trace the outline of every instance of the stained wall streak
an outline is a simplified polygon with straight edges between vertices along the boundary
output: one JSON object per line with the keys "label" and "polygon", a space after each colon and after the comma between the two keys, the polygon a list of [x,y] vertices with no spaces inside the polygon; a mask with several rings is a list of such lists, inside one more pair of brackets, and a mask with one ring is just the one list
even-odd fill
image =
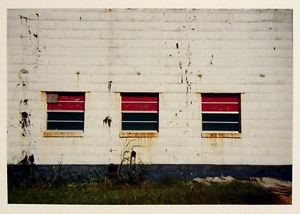
{"label": "stained wall streak", "polygon": [[[86,9],[80,10],[72,9],[45,10],[13,9],[8,12],[8,163],[17,163],[25,157],[34,154],[36,164],[99,164],[120,163],[121,153],[129,139],[136,154],[136,163],[141,159],[144,163],[189,164],[260,164],[283,165],[292,163],[292,109],[293,31],[292,10],[278,10],[266,9],[260,10],[140,9],[133,10],[123,9]],[[241,138],[202,138],[201,97],[202,92],[229,93],[242,93],[241,100],[242,134]],[[76,91],[86,92],[84,133],[83,137],[43,137],[47,120],[45,95],[42,91]],[[159,92],[159,133],[151,134],[121,133],[121,105],[119,92]],[[109,123],[109,117],[114,121]]]}

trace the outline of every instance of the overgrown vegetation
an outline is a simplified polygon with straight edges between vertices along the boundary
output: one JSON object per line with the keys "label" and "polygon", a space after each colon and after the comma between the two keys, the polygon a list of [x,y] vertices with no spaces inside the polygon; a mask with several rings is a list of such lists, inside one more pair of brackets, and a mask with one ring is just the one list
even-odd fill
{"label": "overgrown vegetation", "polygon": [[141,159],[138,159],[138,164],[137,161],[137,154],[135,150],[134,149],[139,146],[134,144],[134,140],[130,140],[126,139],[123,150],[122,149],[121,156],[121,161],[117,168],[112,165],[108,168],[109,174],[110,179],[112,180],[114,184],[137,184],[143,181],[146,179],[145,174],[144,164]]}
{"label": "overgrown vegetation", "polygon": [[136,164],[137,155],[135,150],[136,146],[130,141],[126,141],[125,146],[121,154],[121,163],[117,165],[112,164],[108,166],[106,174],[92,179],[86,178],[85,173],[75,173],[71,172],[66,176],[65,171],[61,164],[56,168],[48,179],[44,180],[39,177],[40,174],[33,164],[29,164],[21,165],[17,175],[8,179],[8,203],[23,204],[275,204],[279,202],[276,196],[261,187],[248,182],[236,181],[229,183],[214,183],[209,186],[189,180],[181,180],[173,178],[166,178],[156,183],[146,176],[146,171],[143,163],[139,158]]}
{"label": "overgrown vegetation", "polygon": [[276,204],[276,197],[264,189],[253,184],[236,181],[228,184],[214,184],[210,186],[203,185],[184,180],[179,181],[171,180],[168,182],[154,182],[144,181],[137,185],[119,184],[114,184],[109,180],[104,179],[102,182],[78,185],[68,185],[52,187],[47,186],[45,187],[13,187],[9,189],[8,196],[8,203],[61,204]]}

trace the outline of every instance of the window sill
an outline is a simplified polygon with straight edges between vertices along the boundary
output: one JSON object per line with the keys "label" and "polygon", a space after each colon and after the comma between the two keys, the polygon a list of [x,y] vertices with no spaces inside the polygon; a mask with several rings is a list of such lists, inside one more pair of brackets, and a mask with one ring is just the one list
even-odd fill
{"label": "window sill", "polygon": [[119,137],[122,138],[154,138],[158,136],[158,132],[154,131],[140,131],[142,132],[136,131],[122,131],[121,133],[120,131]]}
{"label": "window sill", "polygon": [[82,131],[44,131],[43,133],[43,137],[71,137],[69,138],[78,137],[83,137],[84,132]]}
{"label": "window sill", "polygon": [[241,133],[235,132],[202,132],[201,134],[202,138],[241,138]]}

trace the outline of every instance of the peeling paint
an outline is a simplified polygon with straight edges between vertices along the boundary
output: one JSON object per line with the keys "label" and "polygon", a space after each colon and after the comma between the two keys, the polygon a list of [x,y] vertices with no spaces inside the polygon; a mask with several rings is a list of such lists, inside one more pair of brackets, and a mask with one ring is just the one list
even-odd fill
{"label": "peeling paint", "polygon": [[76,79],[77,85],[79,85],[80,77],[80,72],[78,70],[76,73]]}
{"label": "peeling paint", "polygon": [[27,112],[21,112],[21,118],[19,122],[20,125],[22,130],[22,133],[21,133],[24,138],[27,134],[29,134],[30,133],[28,129],[28,128],[30,125],[30,116],[32,115]]}
{"label": "peeling paint", "polygon": [[112,120],[110,116],[106,116],[104,120],[103,118],[103,126],[105,124],[109,126],[107,127],[111,127]]}
{"label": "peeling paint", "polygon": [[28,99],[27,99],[20,100],[20,104],[19,102],[20,105],[23,104],[26,106],[28,103]]}
{"label": "peeling paint", "polygon": [[119,151],[111,148],[110,147],[109,152],[113,153],[111,152],[117,151]]}
{"label": "peeling paint", "polygon": [[108,81],[108,86],[107,87],[109,91],[111,90],[112,82],[113,81]]}
{"label": "peeling paint", "polygon": [[208,64],[213,65],[213,59],[214,57],[212,53],[210,63]]}
{"label": "peeling paint", "polygon": [[20,73],[25,74],[29,74],[29,71],[25,69],[21,69],[20,72]]}
{"label": "peeling paint", "polygon": [[25,156],[20,162],[19,160],[19,164],[24,165],[34,165],[34,160],[35,162],[34,158],[34,155],[33,154],[28,157],[26,154]]}
{"label": "peeling paint", "polygon": [[27,22],[29,18],[21,15],[19,15],[20,19],[23,20],[23,19]]}
{"label": "peeling paint", "polygon": [[183,62],[179,61],[179,68],[182,69],[182,63]]}

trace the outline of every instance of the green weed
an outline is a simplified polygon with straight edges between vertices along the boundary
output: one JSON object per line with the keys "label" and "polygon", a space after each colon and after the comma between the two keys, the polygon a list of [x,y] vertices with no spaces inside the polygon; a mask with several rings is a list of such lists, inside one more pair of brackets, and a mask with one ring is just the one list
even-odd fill
{"label": "green weed", "polygon": [[277,199],[273,194],[256,185],[237,181],[226,184],[214,184],[210,186],[195,184],[190,181],[173,181],[171,183],[159,182],[156,183],[145,181],[137,185],[119,184],[107,184],[106,182],[78,185],[67,185],[52,187],[48,186],[43,188],[15,187],[10,188],[8,192],[8,203],[25,204],[276,204]]}

